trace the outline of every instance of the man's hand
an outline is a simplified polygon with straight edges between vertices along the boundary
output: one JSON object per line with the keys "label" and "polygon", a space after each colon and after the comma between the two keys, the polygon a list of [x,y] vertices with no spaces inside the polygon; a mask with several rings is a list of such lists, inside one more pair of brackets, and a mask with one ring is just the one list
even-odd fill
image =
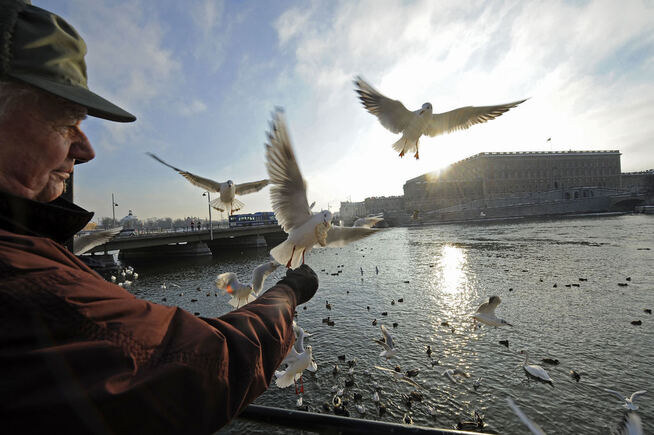
{"label": "man's hand", "polygon": [[285,284],[292,288],[296,294],[298,306],[299,305],[306,302],[312,298],[318,289],[319,284],[317,275],[308,265],[304,264],[295,269],[288,269],[285,277],[277,283],[280,284]]}

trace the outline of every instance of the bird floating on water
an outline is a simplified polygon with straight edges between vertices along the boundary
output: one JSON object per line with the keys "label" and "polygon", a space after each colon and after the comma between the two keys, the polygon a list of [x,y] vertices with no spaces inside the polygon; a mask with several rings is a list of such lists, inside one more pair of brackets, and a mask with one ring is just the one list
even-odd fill
{"label": "bird floating on water", "polygon": [[464,371],[457,368],[455,369],[448,369],[441,373],[442,376],[447,376],[449,380],[453,383],[457,383],[457,382],[454,377],[454,375],[458,375],[463,377],[468,378],[472,375]]}
{"label": "bird floating on water", "polygon": [[480,124],[498,117],[527,100],[525,99],[499,105],[477,107],[473,106],[466,106],[442,113],[433,113],[431,102],[424,103],[421,108],[412,112],[407,109],[400,101],[391,99],[383,95],[375,89],[361,77],[356,77],[354,82],[356,91],[362,104],[368,112],[376,116],[385,128],[394,133],[402,133],[402,137],[392,145],[393,149],[398,152],[401,158],[405,153],[415,151],[414,158],[419,159],[419,140],[422,135],[435,136],[469,128],[473,125]]}
{"label": "bird floating on water", "polygon": [[523,365],[525,372],[529,375],[542,381],[549,383],[553,385],[553,382],[547,371],[538,365],[528,364],[528,353],[526,350],[522,350],[518,353],[525,355],[525,359]]}

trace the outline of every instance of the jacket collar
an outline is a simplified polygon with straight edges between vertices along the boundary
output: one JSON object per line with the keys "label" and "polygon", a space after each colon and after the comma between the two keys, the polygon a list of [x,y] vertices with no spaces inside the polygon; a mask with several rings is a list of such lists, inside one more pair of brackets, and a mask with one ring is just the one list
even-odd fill
{"label": "jacket collar", "polygon": [[64,243],[80,230],[90,221],[94,214],[60,197],[49,203],[42,203],[0,191],[0,228],[19,234],[43,237],[47,237],[59,243]]}

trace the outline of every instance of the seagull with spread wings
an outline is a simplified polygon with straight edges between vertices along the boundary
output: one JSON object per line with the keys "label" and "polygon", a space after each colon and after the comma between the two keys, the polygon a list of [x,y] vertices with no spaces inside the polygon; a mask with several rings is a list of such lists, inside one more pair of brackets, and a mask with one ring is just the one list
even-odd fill
{"label": "seagull with spread wings", "polygon": [[171,168],[176,171],[184,177],[192,184],[208,191],[219,193],[219,198],[215,199],[211,201],[211,206],[220,212],[229,211],[230,214],[243,208],[245,204],[236,198],[236,195],[243,195],[259,191],[269,183],[267,179],[251,182],[236,184],[231,180],[224,182],[219,182],[193,174],[175,167],[167,163],[152,153],[145,153],[162,164]]}
{"label": "seagull with spread wings", "polygon": [[634,392],[630,397],[625,396],[621,393],[615,390],[604,388],[605,391],[613,394],[617,397],[624,402],[623,407],[629,410],[633,411],[638,409],[638,406],[634,402],[637,398],[643,395],[648,391],[642,390]]}
{"label": "seagull with spread wings", "polygon": [[474,320],[487,325],[496,327],[509,326],[514,326],[503,319],[496,317],[495,310],[501,302],[500,296],[490,296],[489,301],[480,305],[476,313],[472,315]]}
{"label": "seagull with spread wings", "polygon": [[356,77],[354,82],[359,98],[366,109],[372,114],[377,116],[382,125],[393,133],[402,133],[402,137],[391,146],[400,153],[399,157],[403,157],[405,153],[415,151],[414,158],[419,159],[419,140],[422,135],[435,136],[469,128],[470,126],[483,123],[496,118],[525,101],[525,99],[505,104],[489,106],[468,106],[441,113],[432,113],[432,105],[428,102],[423,104],[419,110],[409,111],[400,101],[391,99],[383,95],[366,82],[362,77]]}
{"label": "seagull with spread wings", "polygon": [[372,228],[378,223],[384,220],[383,215],[378,215],[376,216],[372,216],[361,218],[356,219],[353,224],[352,226],[355,227],[363,227]]}
{"label": "seagull with spread wings", "polygon": [[380,230],[362,227],[348,227],[332,226],[332,213],[328,210],[312,213],[307,198],[306,185],[299,168],[291,144],[282,109],[277,109],[274,114],[267,137],[266,150],[266,164],[271,185],[271,201],[273,210],[278,223],[288,235],[287,240],[269,251],[273,259],[289,268],[295,268],[304,263],[304,255],[316,245],[334,247],[341,247],[351,242],[372,235]]}
{"label": "seagull with spread wings", "polygon": [[268,261],[255,268],[252,275],[252,283],[248,285],[242,284],[235,273],[229,272],[218,275],[215,284],[217,288],[225,291],[233,297],[228,303],[236,309],[254,300],[258,297],[262,290],[264,282],[268,275],[274,271],[280,265],[273,261]]}
{"label": "seagull with spread wings", "polygon": [[388,331],[383,324],[380,327],[382,334],[382,340],[374,339],[374,341],[382,346],[384,350],[378,355],[387,359],[395,357],[397,352],[397,348],[395,346],[391,335]]}

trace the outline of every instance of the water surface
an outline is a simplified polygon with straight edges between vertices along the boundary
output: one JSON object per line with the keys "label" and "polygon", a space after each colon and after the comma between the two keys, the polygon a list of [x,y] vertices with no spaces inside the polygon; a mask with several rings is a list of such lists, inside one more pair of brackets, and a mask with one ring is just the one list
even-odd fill
{"label": "water surface", "polygon": [[[654,423],[654,316],[644,313],[645,308],[654,309],[654,216],[626,215],[615,217],[567,219],[473,225],[452,225],[391,229],[343,248],[313,250],[306,261],[320,275],[320,289],[315,297],[298,311],[298,323],[314,335],[306,341],[312,345],[319,371],[304,376],[304,403],[316,412],[333,397],[332,386],[344,387],[347,365],[337,359],[337,354],[356,361],[353,387],[344,389],[351,416],[359,416],[353,405],[353,392],[360,392],[367,411],[363,418],[400,423],[405,412],[410,412],[416,424],[441,428],[453,428],[459,420],[469,420],[475,410],[484,416],[485,430],[517,435],[527,431],[506,404],[505,398],[511,396],[526,414],[549,434],[607,433],[617,425],[624,411],[618,399],[602,390],[608,387],[629,394],[642,388],[651,391],[637,402],[646,434]],[[219,272],[234,271],[247,282],[253,268],[267,259],[266,250],[227,253],[214,258],[136,267],[141,276],[131,291],[140,297],[181,307],[204,316],[219,316],[229,311],[228,296],[216,290],[212,283]],[[470,315],[493,294],[503,299],[496,313],[515,327],[473,331]],[[415,380],[425,387],[424,400],[407,408],[401,396],[414,390],[410,385],[396,382],[373,365],[421,370]],[[399,356],[388,362],[379,359],[380,347],[371,340],[380,337],[379,326],[372,326],[373,319],[388,326],[400,351]],[[297,398],[293,388],[280,389],[273,385],[254,403],[293,409]],[[521,366],[524,358],[518,351],[527,349],[531,362],[543,365],[554,380],[553,387],[527,378]],[[221,432],[291,432],[236,420]],[[455,366],[472,374],[455,385],[440,373]],[[388,409],[379,419],[372,398],[374,384],[381,386],[381,399]],[[284,275],[280,269],[268,278],[269,287]],[[549,366],[540,362],[541,358],[557,358],[559,366]],[[582,374],[578,383],[569,376],[570,369]],[[321,322],[328,315],[336,323],[332,328]],[[428,405],[439,410],[435,418],[428,415]],[[482,377],[480,389],[473,389],[473,380]],[[342,369],[336,377],[331,373],[335,363]],[[428,344],[434,351],[430,359],[425,352]],[[642,320],[642,326],[631,325],[632,320]],[[508,339],[509,349],[497,343]],[[333,306],[331,312],[325,308],[326,300]],[[166,281],[167,291],[159,288]]]}

